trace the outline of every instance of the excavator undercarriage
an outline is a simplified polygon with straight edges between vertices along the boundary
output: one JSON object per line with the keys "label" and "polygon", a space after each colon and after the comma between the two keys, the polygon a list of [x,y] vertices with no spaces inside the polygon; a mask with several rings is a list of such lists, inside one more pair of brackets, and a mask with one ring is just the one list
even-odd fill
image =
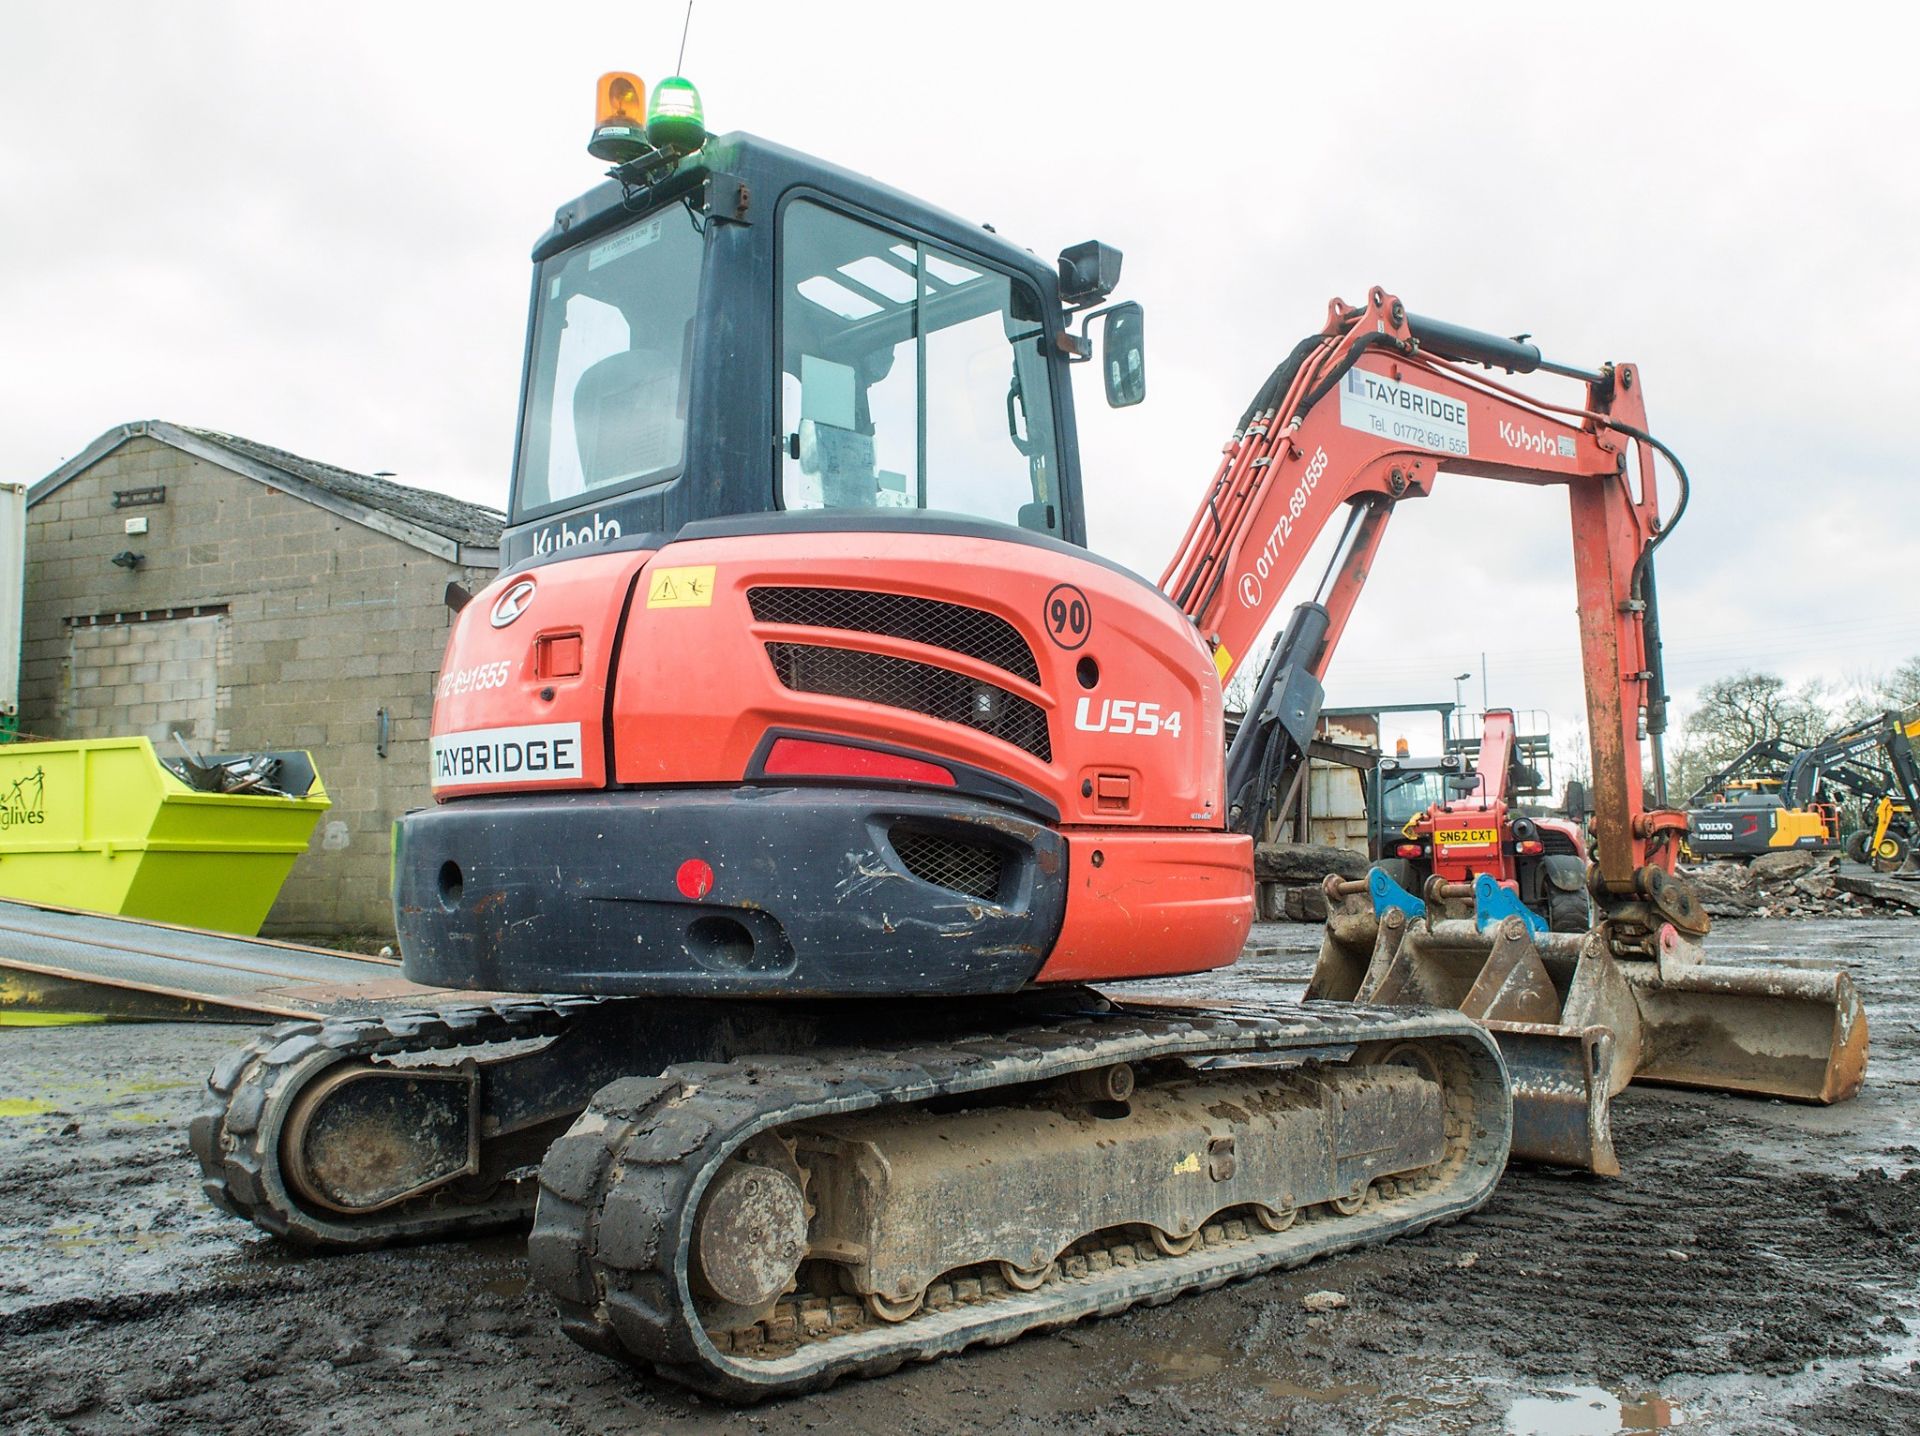
{"label": "excavator undercarriage", "polygon": [[215,1074],[192,1140],[216,1203],[304,1246],[335,1249],[459,1235],[533,1220],[529,1260],[574,1337],[729,1400],[785,1394],[1191,1291],[1422,1229],[1477,1208],[1504,1168],[1511,1117],[1504,1067],[1484,1030],[1457,1014],[1338,1006],[1117,1004],[1083,988],[888,1017],[889,1039],[874,1041],[872,1014],[842,1006],[814,1010],[629,1000],[509,1000],[364,1020],[286,1026],[234,1054]]}

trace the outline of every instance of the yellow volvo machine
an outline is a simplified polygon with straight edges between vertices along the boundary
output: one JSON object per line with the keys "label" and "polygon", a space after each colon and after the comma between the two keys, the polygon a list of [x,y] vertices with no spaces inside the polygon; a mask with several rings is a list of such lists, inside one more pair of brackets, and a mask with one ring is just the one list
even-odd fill
{"label": "yellow volvo machine", "polygon": [[[1908,862],[1916,839],[1915,813],[1920,810],[1920,764],[1913,745],[1920,739],[1920,714],[1889,712],[1839,730],[1803,750],[1776,738],[1759,740],[1703,782],[1688,800],[1688,849],[1694,857],[1745,859],[1784,849],[1825,850],[1844,846],[1847,856],[1883,872],[1896,872]],[[1847,832],[1848,816],[1858,816],[1857,826]]]}

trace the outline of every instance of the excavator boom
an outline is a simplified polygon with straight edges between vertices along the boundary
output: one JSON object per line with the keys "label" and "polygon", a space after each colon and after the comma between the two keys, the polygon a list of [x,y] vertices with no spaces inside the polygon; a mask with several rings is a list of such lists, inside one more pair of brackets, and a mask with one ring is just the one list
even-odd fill
{"label": "excavator boom", "polygon": [[[1347,506],[1341,539],[1311,601],[1297,608],[1265,660],[1254,699],[1227,755],[1228,819],[1239,830],[1257,834],[1303,779],[1324,674],[1373,563],[1388,518],[1399,501],[1429,496],[1440,472],[1567,489],[1592,763],[1592,860],[1587,879],[1600,919],[1584,936],[1554,934],[1515,897],[1493,847],[1461,877],[1437,872],[1412,894],[1377,869],[1363,883],[1328,879],[1330,918],[1309,999],[1458,1006],[1499,1037],[1514,1080],[1517,1155],[1616,1173],[1606,1104],[1633,1079],[1829,1102],[1852,1096],[1865,1076],[1866,1022],[1858,996],[1843,973],[1764,974],[1707,965],[1701,946],[1711,924],[1690,885],[1675,874],[1687,817],[1666,808],[1659,737],[1666,723],[1653,557],[1686,506],[1685,468],[1647,429],[1642,386],[1631,364],[1583,370],[1544,361],[1534,346],[1414,316],[1378,287],[1359,308],[1334,300],[1323,332],[1294,348],[1247,410],[1161,584],[1200,629],[1224,681],[1241,666],[1317,535]],[[1471,365],[1582,380],[1585,402],[1568,406],[1530,397]],[[1512,728],[1493,725],[1482,752],[1482,803],[1505,791]],[[1672,514],[1661,516],[1654,452],[1666,457],[1681,487]],[[1653,739],[1653,804],[1643,788],[1642,741]]]}
{"label": "excavator boom", "polygon": [[[1238,425],[1209,489],[1160,583],[1207,638],[1224,682],[1241,667],[1317,536],[1348,506],[1342,539],[1315,595],[1325,618],[1309,622],[1311,651],[1286,651],[1284,662],[1315,683],[1323,676],[1371,568],[1388,519],[1399,501],[1429,496],[1441,472],[1568,489],[1589,732],[1593,738],[1592,804],[1602,886],[1611,895],[1633,894],[1638,870],[1652,863],[1671,873],[1684,817],[1648,807],[1643,793],[1642,734],[1659,738],[1667,706],[1659,662],[1652,553],[1685,504],[1684,473],[1676,513],[1663,524],[1638,370],[1628,364],[1587,371],[1547,363],[1534,346],[1409,315],[1400,301],[1375,288],[1361,308],[1334,300],[1322,335],[1303,342],[1271,376]],[[1575,377],[1586,383],[1585,403],[1570,407],[1528,397],[1467,365],[1474,363]]]}

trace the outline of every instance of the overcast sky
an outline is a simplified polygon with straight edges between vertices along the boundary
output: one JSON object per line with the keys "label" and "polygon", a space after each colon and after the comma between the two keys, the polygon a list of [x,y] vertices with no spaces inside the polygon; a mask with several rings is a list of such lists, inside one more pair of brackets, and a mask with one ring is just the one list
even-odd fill
{"label": "overcast sky", "polygon": [[[1842,683],[1920,652],[1913,334],[1920,331],[1920,193],[1909,11],[1822,7],[1461,5],[781,4],[697,0],[686,61],[716,130],[746,129],[881,178],[1046,253],[1094,236],[1126,251],[1122,294],[1147,305],[1150,399],[1138,409],[1107,411],[1092,381],[1079,390],[1091,537],[1095,548],[1156,577],[1247,397],[1288,346],[1323,323],[1326,301],[1381,283],[1419,312],[1502,333],[1529,331],[1550,356],[1584,365],[1627,359],[1643,366],[1651,423],[1693,473],[1694,506],[1660,558],[1670,683],[1678,694],[1740,665]],[[672,70],[685,5],[95,4],[9,0],[0,24],[0,478],[34,481],[114,424],[151,417],[222,429],[324,460],[503,505],[510,457],[531,247],[559,203],[596,183],[602,167],[584,153],[597,73],[631,67],[651,82]],[[1569,727],[1581,708],[1565,505],[1561,495],[1455,478],[1397,513],[1368,593],[1329,678],[1331,703],[1442,699],[1486,651],[1493,701],[1551,710]],[[1434,578],[1446,562],[1478,575],[1470,586]]]}

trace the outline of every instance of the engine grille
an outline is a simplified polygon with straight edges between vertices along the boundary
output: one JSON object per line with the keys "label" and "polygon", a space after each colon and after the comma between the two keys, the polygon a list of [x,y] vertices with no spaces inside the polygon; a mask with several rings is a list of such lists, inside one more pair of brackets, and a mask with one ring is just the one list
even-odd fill
{"label": "engine grille", "polygon": [[1011,624],[994,614],[956,604],[893,593],[834,588],[754,587],[747,594],[755,620],[881,634],[973,657],[1038,686],[1040,680],[1037,663],[1030,647]]}
{"label": "engine grille", "polygon": [[947,669],[900,658],[850,649],[787,643],[767,643],[766,648],[780,682],[789,689],[861,700],[914,711],[981,731],[1023,749],[1044,762],[1051,762],[1051,748],[1045,712],[1037,705],[1009,691]]}
{"label": "engine grille", "polygon": [[994,900],[999,896],[1009,856],[993,844],[965,840],[942,834],[897,827],[889,832],[890,841],[903,866],[914,876],[932,884],[984,900]]}

